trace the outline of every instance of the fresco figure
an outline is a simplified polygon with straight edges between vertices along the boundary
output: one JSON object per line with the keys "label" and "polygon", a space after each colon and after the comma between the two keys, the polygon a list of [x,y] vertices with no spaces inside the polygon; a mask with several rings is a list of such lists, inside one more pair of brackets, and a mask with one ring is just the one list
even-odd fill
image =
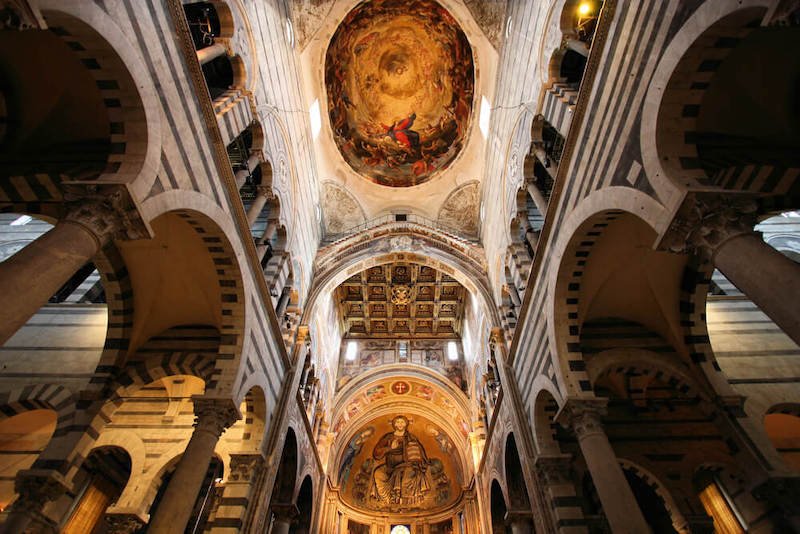
{"label": "fresco figure", "polygon": [[374,433],[374,427],[369,426],[351,439],[349,443],[342,462],[339,474],[339,479],[342,486],[346,484],[348,478],[351,470],[353,461],[361,450],[364,442]]}
{"label": "fresco figure", "polygon": [[419,439],[407,430],[409,422],[405,416],[399,415],[392,420],[393,431],[382,436],[373,449],[373,458],[377,461],[384,460],[374,469],[370,491],[370,497],[383,503],[407,505],[421,504],[430,488],[426,472],[430,462]]}

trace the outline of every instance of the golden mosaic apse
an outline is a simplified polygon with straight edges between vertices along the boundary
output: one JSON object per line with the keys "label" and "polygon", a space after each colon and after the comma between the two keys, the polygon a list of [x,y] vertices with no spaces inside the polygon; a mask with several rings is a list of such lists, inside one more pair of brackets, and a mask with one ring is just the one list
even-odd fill
{"label": "golden mosaic apse", "polygon": [[398,413],[392,416],[377,419],[360,428],[349,440],[338,466],[338,478],[343,491],[343,497],[351,504],[362,509],[395,513],[408,513],[440,509],[453,503],[460,495],[462,477],[456,459],[456,446],[449,436],[436,424],[421,416]]}
{"label": "golden mosaic apse", "polygon": [[333,36],[326,55],[325,74],[329,113],[334,139],[345,160],[357,172],[378,184],[396,187],[406,187],[425,182],[447,167],[461,150],[469,123],[474,93],[474,67],[471,48],[465,35],[451,15],[436,2],[429,0],[373,0],[361,4],[348,14]]}

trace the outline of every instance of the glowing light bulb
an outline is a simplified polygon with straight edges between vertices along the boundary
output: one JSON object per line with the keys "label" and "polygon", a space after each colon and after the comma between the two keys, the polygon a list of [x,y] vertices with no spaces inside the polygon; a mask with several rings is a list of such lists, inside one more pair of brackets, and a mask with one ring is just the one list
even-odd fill
{"label": "glowing light bulb", "polygon": [[591,4],[587,2],[584,2],[579,5],[578,10],[578,14],[582,16],[586,16],[590,13],[592,8]]}

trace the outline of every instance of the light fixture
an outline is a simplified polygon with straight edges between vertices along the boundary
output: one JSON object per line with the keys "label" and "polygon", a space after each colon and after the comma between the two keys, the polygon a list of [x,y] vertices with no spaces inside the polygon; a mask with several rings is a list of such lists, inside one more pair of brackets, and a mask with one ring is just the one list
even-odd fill
{"label": "light fixture", "polygon": [[589,15],[592,9],[592,5],[588,2],[583,2],[579,5],[578,10],[578,14],[583,17]]}

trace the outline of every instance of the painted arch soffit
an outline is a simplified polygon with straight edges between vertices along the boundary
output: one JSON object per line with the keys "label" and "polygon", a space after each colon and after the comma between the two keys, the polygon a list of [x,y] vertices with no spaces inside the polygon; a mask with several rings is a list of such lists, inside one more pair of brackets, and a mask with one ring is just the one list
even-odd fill
{"label": "painted arch soffit", "polygon": [[337,395],[332,418],[332,431],[339,436],[350,434],[353,425],[358,424],[363,418],[371,416],[366,412],[394,402],[399,402],[407,406],[413,405],[426,412],[433,412],[435,418],[440,418],[440,424],[448,428],[453,435],[459,435],[465,440],[469,432],[469,410],[467,397],[443,376],[431,377],[432,371],[409,364],[404,364],[399,368],[395,366],[383,369],[379,368],[362,379],[355,378],[352,383]]}

